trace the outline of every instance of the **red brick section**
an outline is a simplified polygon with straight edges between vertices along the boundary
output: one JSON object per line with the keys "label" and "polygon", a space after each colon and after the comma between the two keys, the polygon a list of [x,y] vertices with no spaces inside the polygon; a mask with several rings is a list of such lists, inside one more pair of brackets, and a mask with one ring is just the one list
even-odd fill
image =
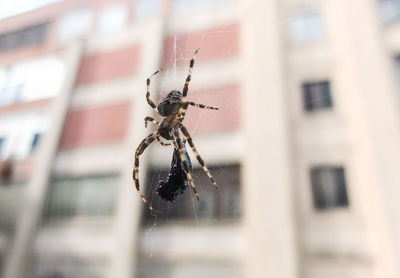
{"label": "red brick section", "polygon": [[67,148],[109,143],[118,142],[124,138],[126,134],[130,117],[131,103],[122,103],[111,105],[87,109],[79,109],[73,110],[68,113],[61,140],[60,147],[63,148]]}
{"label": "red brick section", "polygon": [[200,48],[200,52],[195,60],[198,62],[233,57],[239,55],[239,25],[235,23],[235,24],[220,26],[191,33],[181,34],[174,36],[169,36],[165,41],[164,51],[162,64],[165,69],[173,66],[175,61],[177,66],[188,65],[189,61],[193,55],[194,51],[198,48]]}
{"label": "red brick section", "polygon": [[38,100],[27,102],[19,102],[4,106],[0,106],[0,116],[16,112],[26,111],[45,108],[50,107],[52,100],[53,99],[40,99],[42,100]]}
{"label": "red brick section", "polygon": [[241,111],[240,98],[240,89],[239,85],[231,85],[221,88],[217,88],[194,92],[189,92],[187,99],[194,102],[217,107],[221,109],[217,111],[213,110],[202,109],[190,106],[188,109],[187,115],[184,121],[184,124],[188,129],[191,134],[209,133],[220,132],[225,132],[237,130],[240,128]]}
{"label": "red brick section", "polygon": [[94,82],[132,75],[137,71],[140,59],[140,48],[137,44],[123,49],[121,49],[106,53],[102,53],[83,58],[83,60],[80,67],[77,79],[77,84],[81,84]]}

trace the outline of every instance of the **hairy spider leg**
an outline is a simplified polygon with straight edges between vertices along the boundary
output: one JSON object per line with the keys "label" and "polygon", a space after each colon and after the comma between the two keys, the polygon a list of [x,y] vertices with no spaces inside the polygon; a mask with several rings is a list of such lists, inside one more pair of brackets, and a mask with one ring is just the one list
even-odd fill
{"label": "hairy spider leg", "polygon": [[152,100],[150,98],[150,81],[152,77],[153,77],[161,71],[163,69],[159,70],[158,70],[152,74],[148,79],[147,77],[146,86],[147,84],[147,89],[146,98],[147,102],[152,108],[154,110],[158,113],[158,110],[156,106]]}
{"label": "hairy spider leg", "polygon": [[[148,122],[152,122],[154,124],[158,126],[159,124],[159,122],[153,118],[149,116],[148,116],[144,119],[145,123],[145,127],[147,127],[148,123]],[[172,144],[163,142],[162,141],[160,136],[157,136],[157,140],[160,144],[160,145],[165,146],[169,146]]]}
{"label": "hairy spider leg", "polygon": [[200,104],[192,102],[186,102],[187,106],[186,104],[186,109],[188,104],[189,105],[197,107],[204,109],[216,110],[220,110],[219,109],[218,107],[213,107],[202,104]]}
{"label": "hairy spider leg", "polygon": [[160,145],[165,146],[170,146],[171,144],[172,143],[167,143],[163,142],[160,136],[156,136],[158,137],[156,138]]}
{"label": "hairy spider leg", "polygon": [[184,146],[179,134],[179,129],[176,127],[174,127],[173,130],[173,136],[175,141],[178,146],[179,153],[181,162],[182,162],[183,168],[187,176],[187,178],[189,181],[190,185],[192,189],[195,194],[196,199],[199,201],[199,195],[194,184],[193,180],[188,164],[187,160],[186,162],[185,151]]}
{"label": "hairy spider leg", "polygon": [[203,170],[217,190],[218,187],[210,172],[206,166],[203,159],[202,159],[197,150],[189,133],[182,123],[180,123],[179,126],[183,134],[187,140],[196,158],[202,167]]}
{"label": "hairy spider leg", "polygon": [[155,119],[149,116],[147,116],[147,118],[146,116],[144,120],[145,124],[145,128],[147,128],[148,122],[152,122],[154,124],[158,126],[159,125],[159,121],[158,121]]}
{"label": "hairy spider leg", "polygon": [[[181,102],[184,103],[185,103],[185,99],[187,95],[189,84],[191,80],[191,77],[195,59],[195,57],[197,54],[199,50],[198,48],[194,53],[194,54],[191,60],[190,61],[188,74],[186,79],[182,93],[182,97]],[[179,110],[179,114],[182,121],[183,120],[185,116],[187,107],[181,106]]]}
{"label": "hairy spider leg", "polygon": [[149,135],[141,142],[136,150],[135,155],[135,159],[133,171],[133,179],[137,190],[140,196],[143,201],[149,208],[152,212],[157,213],[157,210],[154,209],[146,199],[143,193],[141,192],[139,182],[139,157],[150,144],[159,136],[159,133],[160,132],[156,131]]}

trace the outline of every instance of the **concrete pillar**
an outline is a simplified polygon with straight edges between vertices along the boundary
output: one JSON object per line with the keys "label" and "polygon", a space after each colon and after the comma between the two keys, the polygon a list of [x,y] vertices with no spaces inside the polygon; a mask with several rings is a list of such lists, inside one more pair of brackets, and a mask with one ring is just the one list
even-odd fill
{"label": "concrete pillar", "polygon": [[373,0],[330,0],[325,2],[324,11],[326,15],[327,29],[327,34],[332,43],[332,49],[335,56],[338,93],[345,94],[345,108],[352,148],[352,156],[351,167],[355,178],[354,182],[360,199],[363,203],[366,226],[373,261],[374,277],[379,278],[399,277],[400,255],[400,214],[398,196],[400,196],[400,176],[398,172],[400,161],[400,120],[397,108],[395,85],[391,72],[389,57],[383,44],[382,31],[379,20],[377,2]]}
{"label": "concrete pillar", "polygon": [[289,110],[284,80],[282,32],[279,16],[279,0],[255,0],[253,1],[243,1],[243,11],[241,25],[241,36],[243,64],[243,101],[244,105],[243,120],[246,147],[245,152],[243,176],[244,212],[244,226],[248,242],[248,249],[245,258],[245,270],[244,277],[270,277],[293,278],[298,277],[297,248],[295,238],[295,228],[292,194],[291,146],[289,128]]}
{"label": "concrete pillar", "polygon": [[[153,111],[146,101],[146,79],[160,67],[162,50],[163,30],[163,21],[155,18],[154,22],[148,24],[143,28],[139,28],[135,34],[138,37],[138,41],[141,45],[141,69],[138,73],[140,84],[140,90],[133,92],[131,118],[129,132],[124,143],[126,149],[132,150],[126,153],[124,169],[122,173],[119,195],[117,203],[117,213],[114,232],[115,236],[115,246],[113,252],[110,257],[112,259],[110,271],[108,277],[131,278],[135,275],[138,258],[138,242],[141,230],[140,224],[142,209],[147,209],[138,194],[132,179],[132,173],[134,161],[134,155],[137,147],[144,138],[151,133],[152,129],[144,127],[144,117],[153,115]],[[140,163],[139,174],[142,193],[145,191],[145,179],[148,166],[148,158],[151,151],[147,148],[145,152],[140,158]],[[157,80],[152,80],[152,99],[156,100],[156,88]]]}
{"label": "concrete pillar", "polygon": [[76,42],[66,49],[64,55],[66,74],[63,86],[61,90],[52,102],[49,114],[49,128],[43,138],[38,150],[32,176],[27,185],[24,202],[21,214],[17,224],[13,245],[6,263],[3,277],[8,278],[20,278],[25,277],[25,273],[28,269],[34,241],[40,223],[42,210],[54,160],[57,150],[65,118],[69,105],[70,96],[73,88],[81,57],[81,43]]}

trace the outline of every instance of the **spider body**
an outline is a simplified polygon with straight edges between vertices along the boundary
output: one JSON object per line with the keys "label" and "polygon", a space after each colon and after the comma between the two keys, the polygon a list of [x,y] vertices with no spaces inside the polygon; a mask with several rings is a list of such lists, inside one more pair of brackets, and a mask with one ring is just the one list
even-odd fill
{"label": "spider body", "polygon": [[[146,80],[147,88],[146,99],[148,103],[154,111],[163,117],[161,123],[151,117],[145,117],[145,128],[149,121],[159,126],[156,130],[145,138],[138,146],[135,153],[135,160],[133,170],[133,179],[137,190],[141,198],[151,211],[157,212],[148,202],[140,189],[139,180],[139,157],[150,144],[156,139],[162,146],[168,146],[172,143],[164,143],[161,138],[173,143],[175,149],[172,164],[171,172],[166,183],[160,182],[158,188],[159,194],[163,199],[174,200],[178,194],[182,194],[188,181],[198,201],[199,197],[191,175],[191,163],[185,147],[185,142],[181,138],[180,131],[189,144],[194,154],[203,170],[217,189],[217,185],[198,152],[188,131],[182,123],[189,105],[212,110],[218,110],[218,108],[195,103],[190,101],[186,101],[186,98],[193,68],[195,55],[199,52],[197,48],[193,57],[190,61],[189,70],[182,92],[175,90],[172,91],[156,106],[150,98],[150,86],[151,78],[160,72],[158,70]],[[179,155],[179,164],[178,161],[178,153]],[[181,171],[183,166],[183,172]]]}
{"label": "spider body", "polygon": [[181,101],[183,96],[181,92],[177,90],[173,90],[163,99],[157,107],[158,110],[160,115],[164,117],[173,116],[174,116],[178,113],[181,106]]}
{"label": "spider body", "polygon": [[[174,148],[173,157],[171,163],[171,167],[166,182],[162,181],[162,180],[158,182],[156,194],[166,201],[174,202],[177,196],[184,193],[189,186],[189,182],[187,178],[187,175],[182,166],[182,163],[180,159],[179,149]],[[191,161],[188,154],[185,149],[185,156],[190,172],[192,169]]]}

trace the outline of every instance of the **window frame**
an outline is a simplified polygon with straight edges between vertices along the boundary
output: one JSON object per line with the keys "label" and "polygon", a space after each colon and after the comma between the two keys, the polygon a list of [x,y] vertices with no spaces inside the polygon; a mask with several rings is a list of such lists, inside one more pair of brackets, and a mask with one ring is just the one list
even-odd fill
{"label": "window frame", "polygon": [[[326,35],[326,31],[323,14],[319,8],[312,8],[310,9],[302,10],[296,13],[291,17],[288,28],[289,28],[289,39],[292,44],[299,45],[305,45],[314,44],[323,41]],[[319,24],[314,24],[318,21]]]}
{"label": "window frame", "polygon": [[[195,219],[198,221],[207,222],[212,221],[216,219],[235,222],[240,220],[243,214],[242,187],[241,173],[242,165],[238,162],[220,164],[207,167],[215,178],[219,186],[218,191],[213,187],[208,178],[200,167],[195,167],[192,171],[192,176],[196,185],[202,185],[198,188],[200,197],[199,203],[195,199],[190,185],[183,194],[178,196],[174,203],[167,203],[156,195],[155,192],[159,180],[163,179],[165,182],[169,169],[164,168],[150,167],[147,172],[146,187],[145,195],[152,201],[152,207],[169,213],[158,214],[158,222],[167,224],[175,221],[189,223]],[[145,206],[143,208],[142,218],[145,223],[153,221],[150,210]],[[218,172],[222,169],[225,173],[229,173],[225,182],[217,178],[223,176]],[[224,182],[231,186],[223,186]],[[209,209],[201,210],[202,207]],[[194,212],[193,207],[197,210]],[[235,185],[233,181],[237,182]]]}
{"label": "window frame", "polygon": [[[48,185],[44,207],[42,211],[42,223],[45,225],[50,224],[80,222],[87,223],[91,223],[99,221],[111,221],[115,215],[117,207],[119,185],[120,181],[120,174],[115,172],[108,172],[110,173],[98,174],[91,174],[75,176],[66,175],[54,177],[50,180]],[[57,207],[59,203],[58,201],[54,206],[54,202],[59,196],[55,195],[56,187],[63,183],[67,183],[67,185],[61,185],[61,187],[70,186],[85,186],[85,181],[89,180],[104,179],[102,178],[114,179],[115,184],[109,186],[114,186],[113,196],[109,200],[111,204],[110,210],[105,213],[98,215],[95,213],[90,212],[80,213],[76,213],[76,210],[81,209],[79,206],[79,200],[75,200],[77,205],[76,207],[68,205],[67,210],[74,210],[68,215],[59,215],[54,212],[56,207],[58,213],[66,208]],[[75,188],[76,192],[81,194],[82,192]],[[75,181],[80,181],[80,184],[76,184]],[[71,194],[70,198],[75,194]],[[68,201],[68,199],[64,199],[64,201]],[[70,191],[73,193],[74,189]]]}
{"label": "window frame", "polygon": [[303,113],[311,115],[319,113],[325,111],[330,111],[334,110],[335,106],[333,97],[332,82],[328,79],[322,79],[324,80],[310,81],[305,81],[301,83],[301,95],[302,107]]}
{"label": "window frame", "polygon": [[[351,205],[349,194],[349,189],[348,180],[346,176],[346,170],[345,166],[338,164],[320,164],[309,167],[309,181],[312,205],[313,210],[317,212],[322,212],[340,209],[349,209]],[[330,178],[330,179],[323,181],[323,176]],[[329,191],[335,195],[327,196]],[[329,186],[334,186],[334,188],[329,188]]]}

